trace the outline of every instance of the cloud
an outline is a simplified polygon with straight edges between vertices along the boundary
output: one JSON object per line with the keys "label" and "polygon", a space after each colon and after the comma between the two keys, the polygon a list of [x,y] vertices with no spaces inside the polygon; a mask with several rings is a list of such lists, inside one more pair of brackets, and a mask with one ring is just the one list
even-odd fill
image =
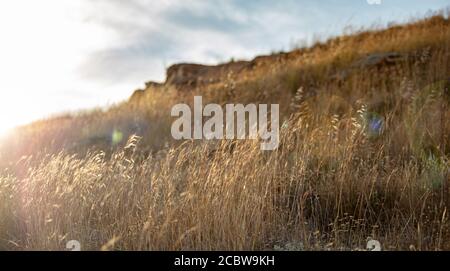
{"label": "cloud", "polygon": [[143,77],[164,80],[164,68],[168,65],[181,61],[215,63],[228,60],[232,57],[241,58],[248,58],[263,52],[268,53],[272,48],[274,37],[286,26],[297,18],[290,18],[281,10],[277,11],[264,9],[270,1],[248,1],[253,4],[244,4],[233,1],[187,1],[107,1],[100,0],[91,4],[88,14],[84,20],[89,23],[99,25],[116,33],[117,37],[117,42],[107,49],[93,52],[89,55],[79,69],[81,75],[85,78],[91,80],[96,79],[113,83],[125,80],[136,80]]}
{"label": "cloud", "polygon": [[[277,50],[290,49],[289,46],[300,40],[311,41],[315,33],[325,37],[339,34],[346,25],[368,26],[375,21],[385,21],[402,18],[414,11],[425,11],[430,4],[423,1],[385,1],[379,6],[368,5],[366,0],[350,0],[294,1],[250,0],[246,1],[232,0],[205,1],[199,0],[186,1],[178,0],[154,0],[150,1],[138,0],[121,1],[117,0],[101,0],[89,1],[85,0],[86,10],[85,22],[100,26],[116,35],[115,43],[108,48],[90,53],[79,68],[80,75],[89,80],[100,80],[111,84],[127,81],[163,80],[165,68],[169,65],[178,62],[199,62],[213,64],[235,58],[247,58]],[[445,0],[435,0],[434,6],[445,6]]]}
{"label": "cloud", "polygon": [[[142,87],[147,80],[164,81],[166,67],[177,62],[195,62],[213,64],[231,59],[250,59],[255,56],[288,49],[300,40],[311,41],[315,33],[324,38],[339,34],[346,25],[369,26],[374,22],[404,21],[412,15],[424,14],[428,10],[434,10],[448,6],[448,0],[382,0],[382,5],[369,5],[366,0],[189,0],[78,0],[18,0],[14,1],[0,1],[0,32],[2,36],[2,44],[0,52],[0,90],[3,94],[0,103],[1,123],[10,122],[6,126],[22,123],[56,112],[90,107],[127,99],[135,88]],[[18,102],[24,106],[17,107]]]}

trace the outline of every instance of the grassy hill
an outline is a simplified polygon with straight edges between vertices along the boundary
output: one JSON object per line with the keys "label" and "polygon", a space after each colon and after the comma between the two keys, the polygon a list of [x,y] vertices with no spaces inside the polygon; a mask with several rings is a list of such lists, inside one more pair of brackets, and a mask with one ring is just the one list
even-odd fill
{"label": "grassy hill", "polygon": [[[148,82],[145,89],[136,91],[130,99],[105,110],[100,109],[43,120],[17,129],[0,144],[0,249],[64,249],[67,240],[80,240],[84,249],[159,249],[230,250],[275,249],[285,250],[360,249],[372,238],[380,241],[384,249],[396,250],[407,249],[427,250],[450,249],[450,225],[448,219],[450,174],[449,167],[450,143],[450,23],[447,13],[378,31],[363,31],[292,51],[214,66],[179,64],[168,69],[167,81],[161,84]],[[280,104],[281,122],[281,141],[278,151],[262,152],[256,140],[209,142],[172,140],[170,130],[173,120],[170,116],[172,106],[179,103],[192,104],[194,95],[202,95],[205,103],[275,103]]]}

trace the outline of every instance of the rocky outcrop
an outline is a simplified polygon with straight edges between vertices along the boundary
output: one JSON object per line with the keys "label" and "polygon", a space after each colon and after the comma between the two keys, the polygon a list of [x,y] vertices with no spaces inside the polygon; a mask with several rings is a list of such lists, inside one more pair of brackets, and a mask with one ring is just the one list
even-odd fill
{"label": "rocky outcrop", "polygon": [[158,88],[164,86],[164,84],[152,81],[149,81],[145,83],[145,85],[146,89],[153,88]]}
{"label": "rocky outcrop", "polygon": [[394,52],[389,52],[385,53],[377,53],[369,55],[355,62],[352,66],[352,67],[357,68],[366,68],[381,67],[393,65],[397,64],[403,60],[404,60],[404,56],[402,54]]}
{"label": "rocky outcrop", "polygon": [[175,64],[168,68],[167,75],[166,84],[178,86],[195,86],[220,82],[232,75],[236,75],[241,73],[266,64],[270,65],[281,64],[288,60],[290,53],[279,53],[270,55],[257,57],[251,61],[232,61],[227,63],[214,66],[187,63]]}
{"label": "rocky outcrop", "polygon": [[347,79],[352,73],[356,71],[376,69],[380,70],[384,68],[394,66],[400,63],[405,60],[407,60],[405,56],[399,53],[395,52],[388,52],[384,53],[376,53],[368,55],[359,59],[351,64],[348,68],[340,70],[330,78],[338,81],[342,81]]}
{"label": "rocky outcrop", "polygon": [[178,90],[188,90],[194,87],[203,86],[220,82],[224,82],[228,79],[233,78],[238,78],[241,74],[263,66],[270,67],[274,65],[282,65],[292,57],[297,52],[285,53],[281,52],[275,54],[257,57],[250,61],[232,61],[227,63],[216,65],[206,65],[190,63],[185,63],[175,64],[169,67],[166,72],[166,80],[164,83],[160,83],[151,81],[145,83],[145,88],[136,90],[128,100],[132,102],[140,101],[145,94],[147,90],[154,89],[162,89],[166,86],[173,86]]}
{"label": "rocky outcrop", "polygon": [[229,74],[238,73],[243,70],[251,67],[250,62],[246,61],[239,61],[237,62],[232,62],[215,66],[210,66],[206,65],[183,63],[174,65],[168,68],[167,75],[166,84],[175,85],[182,85],[193,86],[201,84],[205,84],[218,82],[225,76]]}

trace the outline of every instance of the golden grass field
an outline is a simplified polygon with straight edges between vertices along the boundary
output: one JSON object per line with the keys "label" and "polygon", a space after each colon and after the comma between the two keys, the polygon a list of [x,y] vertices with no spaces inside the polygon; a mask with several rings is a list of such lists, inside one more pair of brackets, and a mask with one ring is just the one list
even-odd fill
{"label": "golden grass field", "polygon": [[[268,60],[259,67],[239,74],[231,74],[219,82],[181,90],[169,85],[158,88],[149,86],[140,97],[113,106],[107,110],[100,109],[52,118],[19,128],[1,143],[0,152],[0,250],[64,250],[68,240],[79,240],[83,250],[363,250],[369,239],[379,240],[384,250],[450,250],[450,166],[450,22],[446,13],[383,30],[361,31],[290,52],[288,58],[280,62]],[[279,103],[281,114],[280,146],[277,151],[261,151],[256,140],[208,142],[196,141],[177,142],[170,137],[171,107],[180,102],[191,102],[194,95],[202,95],[205,103]],[[354,65],[367,55],[394,52],[402,56],[394,62],[375,66]]]}

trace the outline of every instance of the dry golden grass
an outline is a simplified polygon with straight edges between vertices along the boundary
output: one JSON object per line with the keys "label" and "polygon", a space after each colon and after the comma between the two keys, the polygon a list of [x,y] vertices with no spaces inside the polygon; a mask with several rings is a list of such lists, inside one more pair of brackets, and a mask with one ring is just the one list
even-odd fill
{"label": "dry golden grass", "polygon": [[[286,63],[263,66],[217,84],[179,93],[169,85],[162,90],[148,90],[140,100],[115,106],[106,112],[99,111],[41,122],[22,129],[3,151],[3,165],[0,176],[0,249],[17,250],[62,250],[68,240],[79,240],[84,250],[110,249],[127,250],[235,250],[294,249],[309,250],[365,248],[368,238],[378,239],[386,250],[450,250],[449,197],[450,109],[450,22],[441,15],[411,25],[335,39],[312,48],[295,51]],[[170,136],[170,107],[179,102],[192,102],[192,95],[203,95],[205,102],[280,103],[282,110],[281,144],[277,151],[262,152],[258,141],[174,142]],[[394,66],[372,69],[356,69],[343,80],[332,78],[335,73],[344,70],[367,53],[398,51],[408,56]],[[128,142],[112,146],[106,140],[99,144],[91,138],[103,138],[117,128],[127,138],[135,131],[125,128],[131,123],[148,123],[138,133],[141,137],[131,136]],[[382,123],[381,129],[373,125]]]}

